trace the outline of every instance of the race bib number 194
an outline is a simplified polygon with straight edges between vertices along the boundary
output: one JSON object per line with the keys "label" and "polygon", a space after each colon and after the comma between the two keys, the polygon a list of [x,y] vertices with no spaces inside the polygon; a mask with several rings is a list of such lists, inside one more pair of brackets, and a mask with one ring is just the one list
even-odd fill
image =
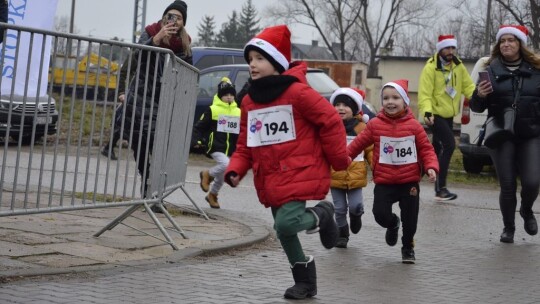
{"label": "race bib number 194", "polygon": [[296,138],[292,105],[285,105],[281,106],[277,106],[251,111],[248,112],[247,127],[247,144],[249,147],[253,147],[276,144],[294,140],[297,139]]}

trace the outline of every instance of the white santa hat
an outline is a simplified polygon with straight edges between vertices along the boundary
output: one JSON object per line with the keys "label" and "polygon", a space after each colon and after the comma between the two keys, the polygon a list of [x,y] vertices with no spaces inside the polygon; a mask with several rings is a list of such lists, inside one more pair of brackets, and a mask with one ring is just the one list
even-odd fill
{"label": "white santa hat", "polygon": [[525,26],[517,25],[501,25],[496,35],[496,40],[499,41],[500,37],[506,34],[511,34],[517,37],[522,43],[527,44],[527,40],[528,30]]}
{"label": "white santa hat", "polygon": [[247,43],[244,48],[244,56],[247,62],[249,62],[249,50],[255,50],[260,53],[281,73],[288,69],[291,61],[291,33],[286,25],[279,25],[266,28]]}
{"label": "white santa hat", "polygon": [[439,52],[443,49],[449,47],[453,47],[457,48],[457,41],[454,35],[439,35],[437,44],[436,45],[437,52]]}
{"label": "white santa hat", "polygon": [[[331,104],[335,106],[339,102],[344,102],[347,106],[351,108],[354,116],[358,115],[363,113],[362,110],[363,103],[365,99],[365,92],[362,90],[354,88],[342,87],[344,88],[339,88],[334,91],[330,98]],[[362,119],[366,124],[369,120],[369,117],[366,113],[362,115]],[[338,96],[345,95],[346,100]],[[354,106],[350,101],[352,100],[354,102]]]}
{"label": "white santa hat", "polygon": [[[392,87],[396,89],[403,99],[407,106],[410,104],[410,99],[408,95],[408,80],[406,79],[401,79],[393,81],[386,83],[383,87],[383,91],[385,87]],[[382,89],[381,91],[381,104],[382,102]]]}

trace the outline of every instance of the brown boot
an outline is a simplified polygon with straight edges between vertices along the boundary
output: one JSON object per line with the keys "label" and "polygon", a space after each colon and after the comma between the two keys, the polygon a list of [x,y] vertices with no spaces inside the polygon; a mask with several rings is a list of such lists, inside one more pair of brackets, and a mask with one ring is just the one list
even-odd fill
{"label": "brown boot", "polygon": [[205,198],[206,200],[209,204],[211,208],[219,209],[220,207],[219,203],[218,202],[217,195],[213,193],[210,192]]}
{"label": "brown boot", "polygon": [[210,184],[214,179],[214,177],[210,176],[209,172],[208,170],[204,170],[200,172],[200,185],[201,189],[205,192],[208,192],[209,190]]}

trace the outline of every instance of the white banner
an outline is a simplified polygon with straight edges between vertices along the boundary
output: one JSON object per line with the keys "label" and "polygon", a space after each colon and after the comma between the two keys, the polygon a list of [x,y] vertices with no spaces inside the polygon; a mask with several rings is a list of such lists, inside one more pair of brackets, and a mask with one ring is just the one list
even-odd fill
{"label": "white banner", "polygon": [[[9,30],[5,38],[5,53],[2,72],[2,76],[1,91],[2,95],[10,95],[13,81],[15,81],[15,88],[13,93],[16,95],[24,95],[27,86],[27,96],[32,97],[46,95],[47,89],[51,47],[51,37],[47,38],[44,55],[43,53],[43,35],[35,35],[32,44],[32,48],[30,51],[30,33],[22,31],[18,51],[17,46],[18,32],[13,30]],[[9,0],[9,4],[8,23],[40,29],[49,30],[53,30],[58,0]],[[41,70],[41,82],[38,89],[38,83],[40,68]],[[29,70],[28,83],[26,78]],[[15,58],[17,58],[17,63],[15,67]]]}

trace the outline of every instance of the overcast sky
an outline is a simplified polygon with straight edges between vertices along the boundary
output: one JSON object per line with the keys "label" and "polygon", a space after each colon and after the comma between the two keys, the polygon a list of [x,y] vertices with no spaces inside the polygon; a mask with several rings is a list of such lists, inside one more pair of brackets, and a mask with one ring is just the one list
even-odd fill
{"label": "overcast sky", "polygon": [[[75,30],[81,35],[90,35],[100,38],[109,39],[116,36],[131,43],[134,9],[134,0],[76,0],[74,24]],[[246,0],[184,0],[188,4],[187,21],[186,27],[193,40],[198,40],[198,32],[197,27],[205,15],[214,16],[217,31],[235,9],[239,14]],[[165,8],[174,1],[170,0],[147,0],[147,8],[146,23],[150,24],[160,19]],[[317,39],[318,35],[314,29],[296,26],[291,28],[294,42],[310,44],[312,39]],[[68,17],[71,13],[72,0],[58,0],[57,17],[64,16]],[[252,3],[256,8],[260,18],[268,1],[253,0]],[[270,24],[269,20],[261,19],[260,27]]]}

